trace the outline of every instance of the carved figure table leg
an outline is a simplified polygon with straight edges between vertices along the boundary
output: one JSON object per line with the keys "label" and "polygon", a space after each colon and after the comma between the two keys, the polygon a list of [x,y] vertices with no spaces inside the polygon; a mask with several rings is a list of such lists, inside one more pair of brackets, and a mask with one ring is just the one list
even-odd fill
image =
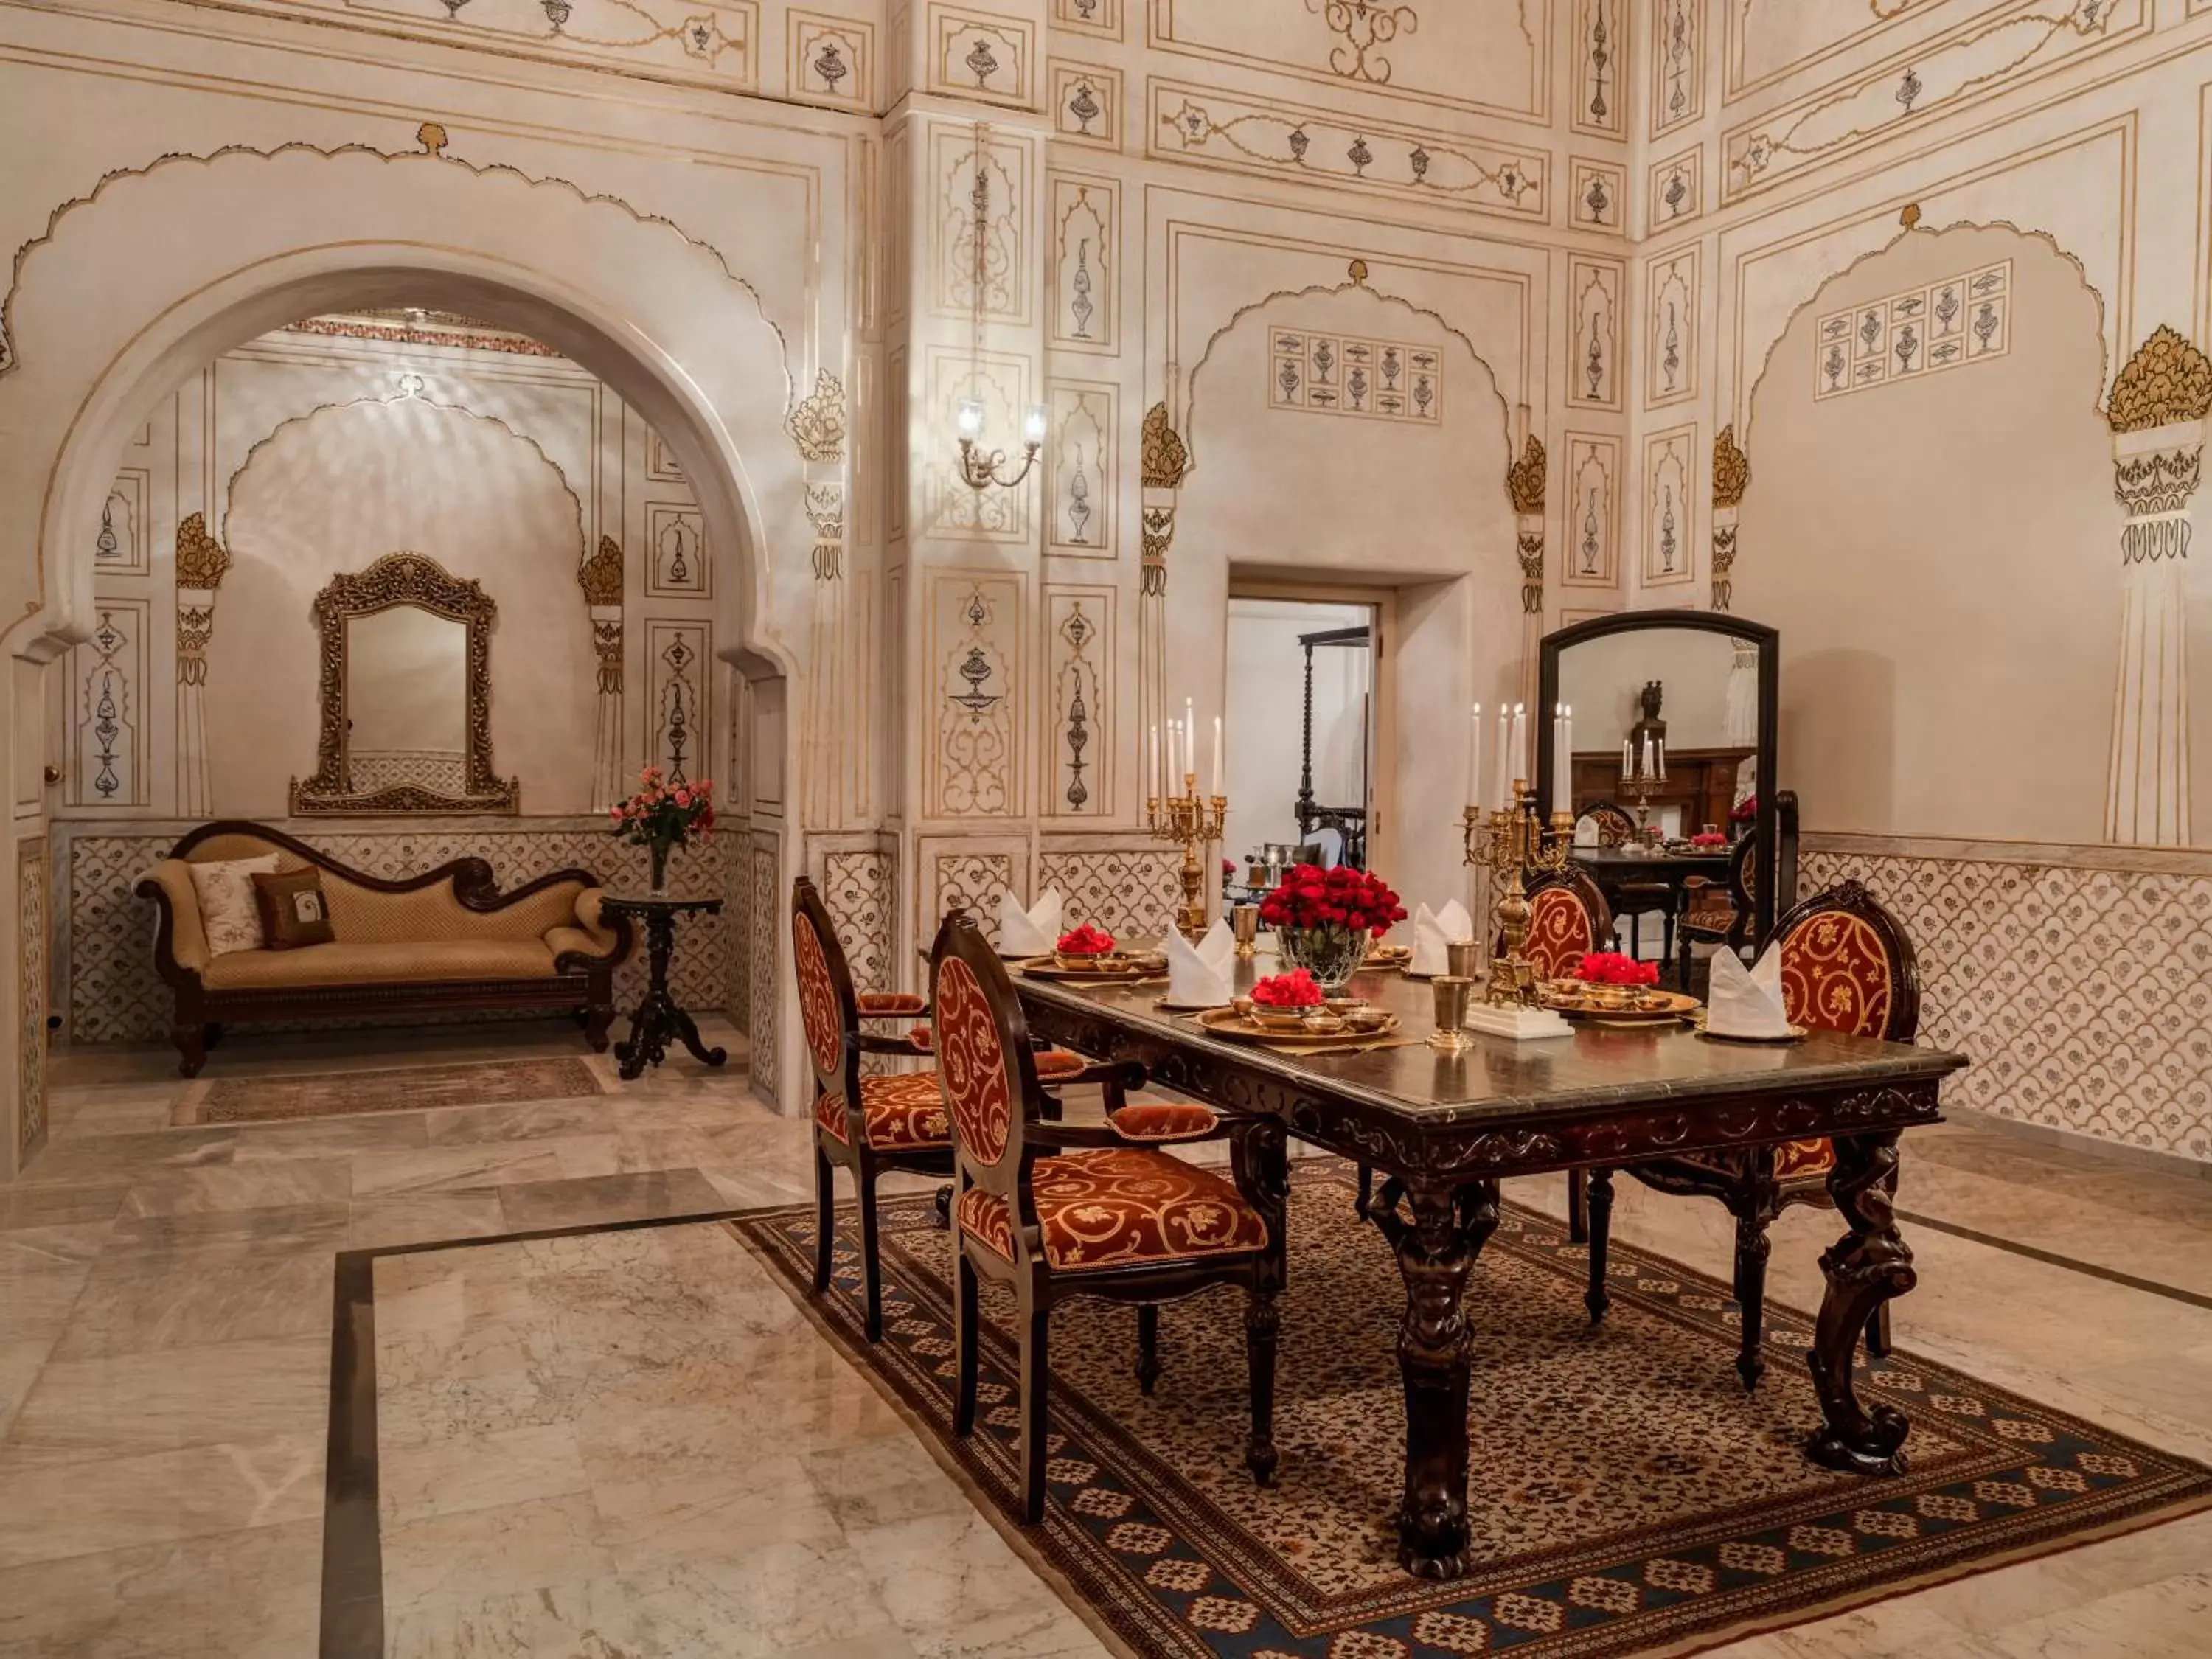
{"label": "carved figure table leg", "polygon": [[1889,1190],[1898,1163],[1896,1130],[1834,1138],[1836,1162],[1828,1176],[1828,1192],[1850,1231],[1820,1257],[1826,1284],[1809,1360],[1826,1424],[1808,1439],[1807,1455],[1824,1467],[1864,1474],[1902,1474],[1908,1462],[1901,1448],[1911,1425],[1903,1413],[1884,1403],[1867,1411],[1856,1396],[1852,1375],[1856,1350],[1870,1318],[1890,1299],[1910,1291],[1917,1281],[1911,1252],[1896,1227]]}
{"label": "carved figure table leg", "polygon": [[1262,1485],[1271,1481],[1279,1461],[1273,1434],[1275,1357],[1279,1319],[1279,1298],[1286,1283],[1286,1241],[1289,1180],[1286,1134],[1283,1124],[1271,1117],[1239,1120],[1231,1129],[1232,1171],[1240,1191],[1267,1222],[1270,1244],[1248,1293],[1246,1323],[1251,1388],[1252,1429],[1248,1445],[1248,1467]]}
{"label": "carved figure table leg", "polygon": [[1461,1577],[1468,1569],[1467,1501],[1471,1340],[1462,1306],[1479,1253],[1499,1223],[1498,1191],[1494,1179],[1462,1184],[1393,1177],[1383,1187],[1372,1216],[1395,1252],[1408,1298],[1397,1345],[1405,1391],[1407,1442],[1403,1498],[1397,1521],[1401,1564],[1415,1576],[1441,1579]]}
{"label": "carved figure table leg", "polygon": [[615,1046],[619,1077],[625,1081],[636,1079],[648,1064],[657,1066],[664,1060],[671,1040],[680,1041],[693,1056],[707,1066],[724,1065],[726,1056],[722,1048],[706,1048],[694,1020],[675,1002],[667,985],[674,942],[675,915],[659,912],[647,917],[648,991],[633,1016],[629,1038]]}

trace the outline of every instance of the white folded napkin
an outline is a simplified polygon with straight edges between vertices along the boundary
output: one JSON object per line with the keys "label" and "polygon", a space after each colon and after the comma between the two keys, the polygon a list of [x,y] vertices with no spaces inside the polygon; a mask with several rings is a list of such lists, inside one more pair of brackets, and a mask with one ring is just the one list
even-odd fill
{"label": "white folded napkin", "polygon": [[997,948],[1001,957],[1024,958],[1051,954],[1063,932],[1064,896],[1057,887],[1048,888],[1035,906],[1025,909],[1010,888],[1002,893],[1000,911],[1000,936]]}
{"label": "white folded napkin", "polygon": [[1425,904],[1418,905],[1414,918],[1414,936],[1412,957],[1407,971],[1418,975],[1439,975],[1449,972],[1448,944],[1471,939],[1474,935],[1473,922],[1462,904],[1452,899],[1434,913]]}
{"label": "white folded napkin", "polygon": [[1218,919],[1194,947],[1176,931],[1167,934],[1166,950],[1169,979],[1167,1002],[1178,1008],[1221,1007],[1233,1002],[1235,938],[1226,921]]}
{"label": "white folded napkin", "polygon": [[1706,1030],[1714,1036],[1750,1038],[1776,1038],[1790,1036],[1791,1027],[1787,1016],[1781,980],[1781,961],[1778,945],[1771,945],[1753,968],[1747,969],[1733,949],[1723,947],[1712,956]]}

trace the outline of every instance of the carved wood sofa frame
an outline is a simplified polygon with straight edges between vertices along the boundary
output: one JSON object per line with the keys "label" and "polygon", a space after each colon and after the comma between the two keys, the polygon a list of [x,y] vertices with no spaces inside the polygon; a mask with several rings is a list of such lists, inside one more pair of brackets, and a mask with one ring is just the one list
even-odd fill
{"label": "carved wood sofa frame", "polygon": [[[195,1077],[226,1026],[375,1015],[542,1010],[574,1012],[595,1053],[605,1051],[615,1012],[612,975],[632,948],[633,933],[627,919],[609,916],[602,926],[617,941],[603,957],[572,951],[556,955],[552,976],[209,989],[198,971],[178,962],[174,954],[175,916],[167,890],[150,875],[137,884],[137,896],[153,900],[158,915],[154,957],[157,970],[175,995],[171,1037],[179,1054],[179,1075]],[[409,893],[451,881],[455,901],[467,912],[495,914],[561,883],[580,882],[589,890],[604,884],[592,872],[571,867],[548,872],[507,893],[500,892],[489,863],[477,856],[458,859],[413,876],[387,880],[359,871],[280,831],[251,821],[225,820],[202,824],[184,836],[166,856],[182,860],[203,842],[222,836],[251,836],[359,886],[380,893]]]}

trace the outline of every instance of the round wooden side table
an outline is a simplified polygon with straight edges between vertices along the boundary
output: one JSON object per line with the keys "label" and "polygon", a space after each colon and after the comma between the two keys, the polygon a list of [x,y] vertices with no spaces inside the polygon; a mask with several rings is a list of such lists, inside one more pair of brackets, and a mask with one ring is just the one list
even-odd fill
{"label": "round wooden side table", "polygon": [[683,898],[659,896],[609,896],[601,899],[600,914],[629,917],[643,923],[647,943],[648,991],[632,1016],[629,1036],[613,1048],[622,1080],[635,1080],[648,1064],[657,1066],[664,1060],[671,1039],[679,1040],[695,1058],[710,1067],[724,1065],[727,1055],[722,1047],[707,1048],[693,1019],[675,1001],[668,988],[677,918],[688,914],[714,915],[723,908],[723,900],[711,897]]}

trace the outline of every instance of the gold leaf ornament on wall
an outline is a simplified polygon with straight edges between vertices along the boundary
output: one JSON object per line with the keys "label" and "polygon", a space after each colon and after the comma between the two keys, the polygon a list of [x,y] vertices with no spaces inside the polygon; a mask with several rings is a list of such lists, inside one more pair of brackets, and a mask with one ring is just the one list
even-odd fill
{"label": "gold leaf ornament on wall", "polygon": [[2173,328],[2161,324],[2129,360],[2114,381],[2107,409],[2108,422],[2114,434],[2130,433],[2204,418],[2212,409],[2212,362]]}
{"label": "gold leaf ornament on wall", "polygon": [[787,428],[805,461],[831,463],[842,459],[847,428],[843,390],[841,382],[825,369],[818,369],[814,390],[794,407],[787,422]]}
{"label": "gold leaf ornament on wall", "polygon": [[176,539],[176,583],[179,587],[198,591],[214,591],[219,587],[222,576],[231,566],[231,555],[207,532],[204,514],[196,512],[185,518],[179,525]]}
{"label": "gold leaf ornament on wall", "polygon": [[620,544],[611,536],[602,535],[597,552],[580,566],[576,577],[589,607],[618,608],[623,603],[624,556]]}
{"label": "gold leaf ornament on wall", "polygon": [[1747,456],[1736,442],[1733,422],[1723,428],[1715,440],[1712,466],[1713,499],[1715,508],[1740,507],[1751,476]]}
{"label": "gold leaf ornament on wall", "polygon": [[1166,404],[1161,401],[1149,408],[1141,424],[1140,469],[1142,487],[1148,489],[1176,489],[1188,470],[1188,455],[1183,441],[1170,425]]}
{"label": "gold leaf ornament on wall", "polygon": [[1540,515],[1545,508],[1547,459],[1543,444],[1531,434],[1526,438],[1522,457],[1509,465],[1506,477],[1507,487],[1516,514],[1524,515]]}

